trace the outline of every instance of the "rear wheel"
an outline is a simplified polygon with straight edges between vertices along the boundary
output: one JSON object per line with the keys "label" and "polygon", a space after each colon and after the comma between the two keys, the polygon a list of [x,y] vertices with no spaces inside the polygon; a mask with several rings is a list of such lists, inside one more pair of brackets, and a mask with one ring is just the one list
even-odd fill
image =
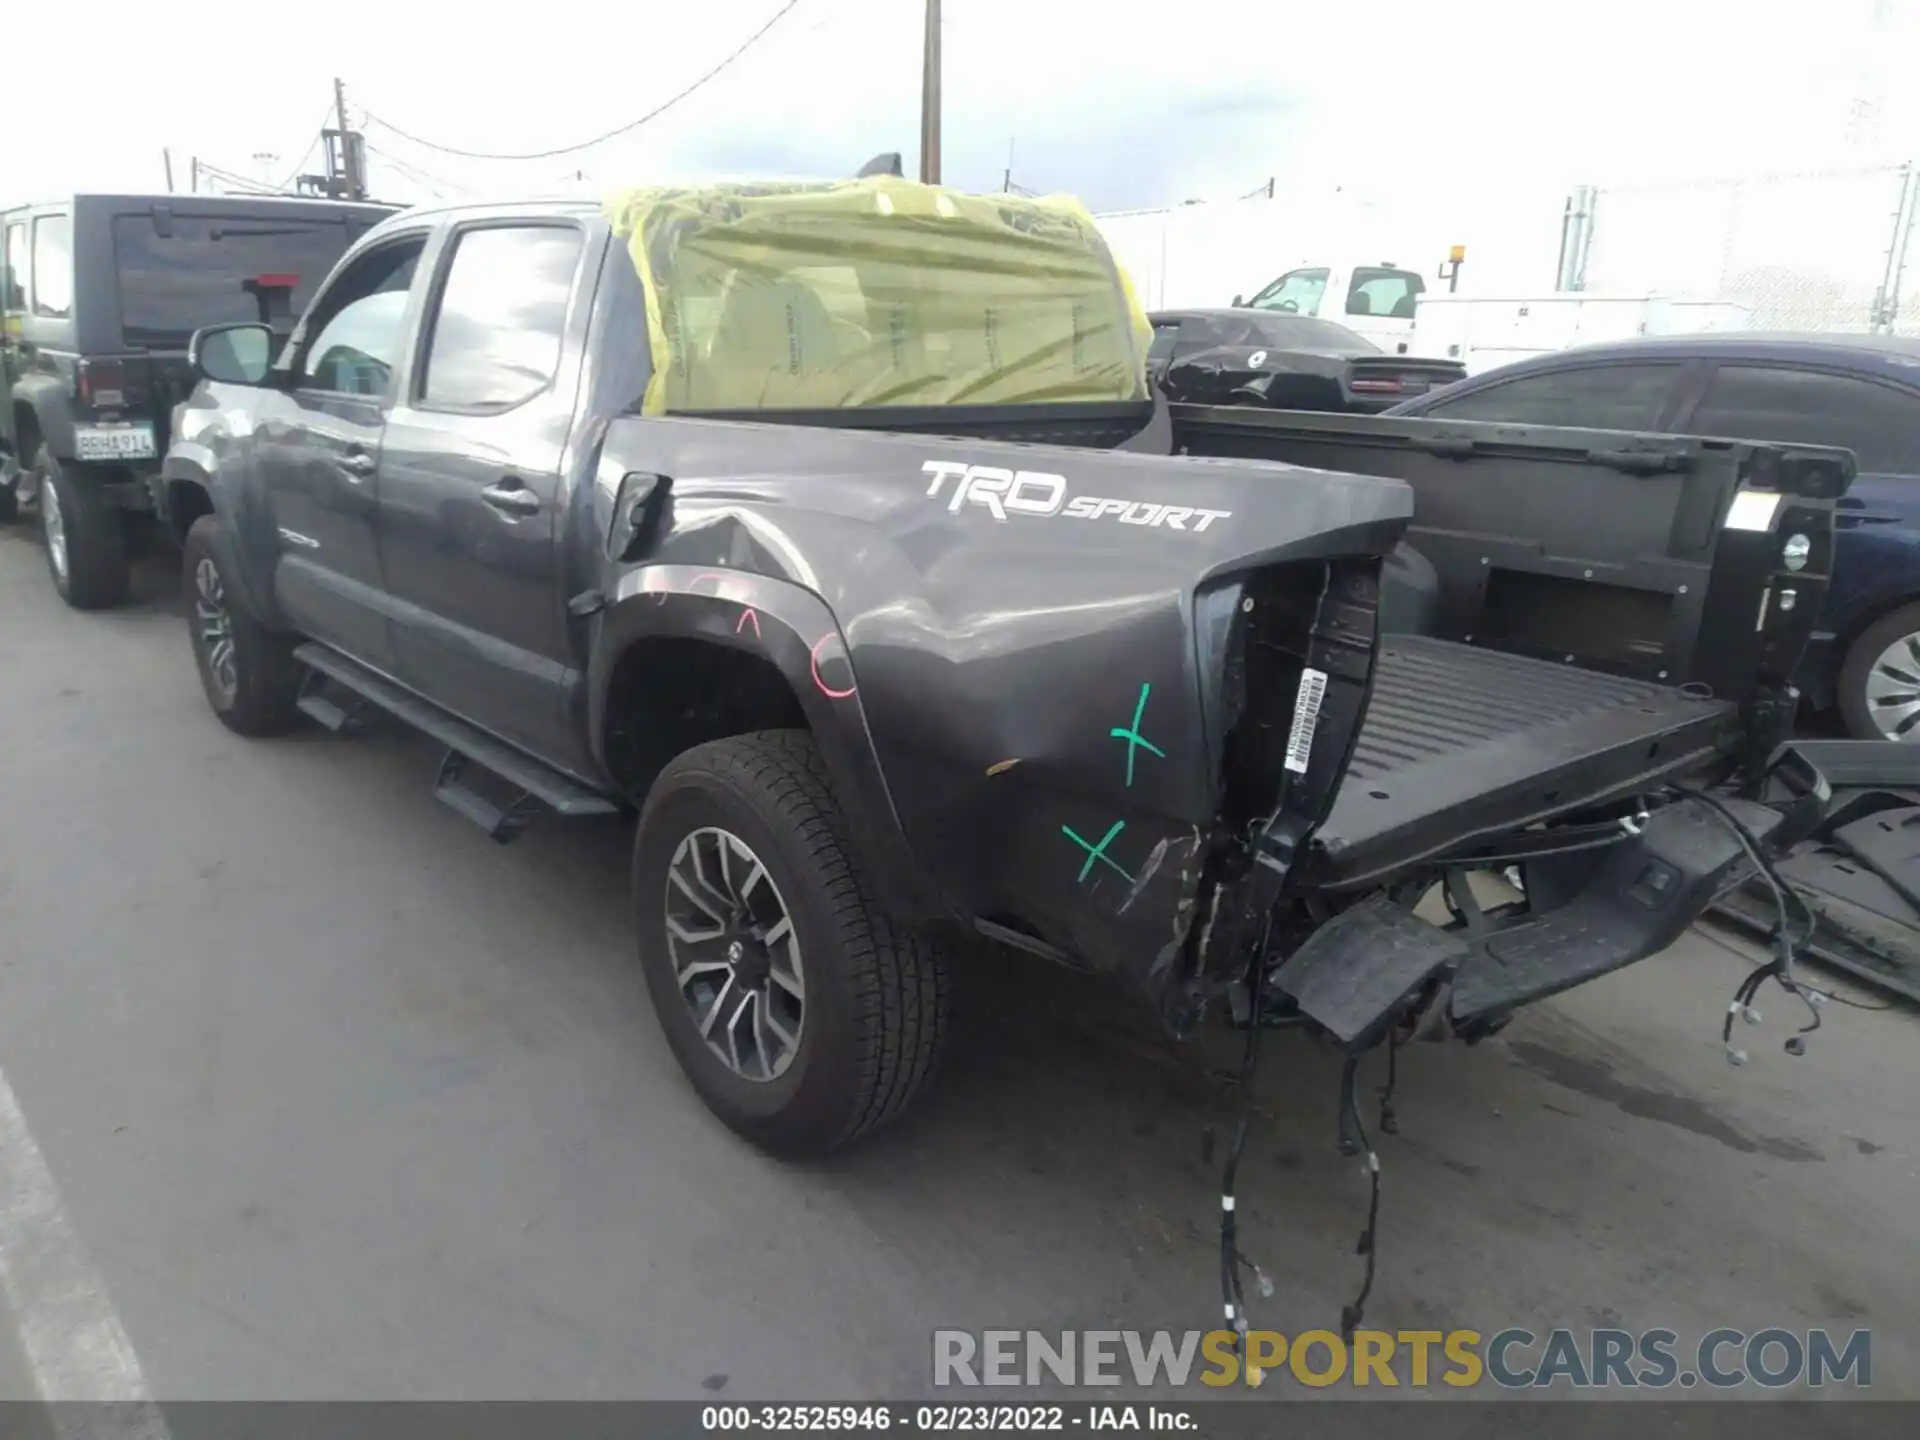
{"label": "rear wheel", "polygon": [[767,731],[700,745],[665,768],[650,792],[635,841],[634,884],[642,967],[660,1025],[700,1098],[729,1126],[771,1152],[796,1156],[825,1154],[902,1114],[937,1067],[948,1019],[950,974],[932,939],[892,920],[870,894],[814,741],[802,731]]}
{"label": "rear wheel", "polygon": [[1920,602],[1899,607],[1868,627],[1849,648],[1838,679],[1839,707],[1849,735],[1858,739],[1920,741]]}
{"label": "rear wheel", "polygon": [[121,512],[100,486],[90,483],[83,471],[65,468],[42,443],[35,458],[42,533],[49,570],[59,595],[73,608],[89,611],[119,605],[127,593],[129,576],[125,529]]}
{"label": "rear wheel", "polygon": [[183,545],[183,570],[188,599],[191,641],[204,693],[217,716],[230,730],[250,737],[284,733],[297,723],[300,670],[292,655],[293,640],[269,630],[241,604],[223,569],[214,542],[220,524],[215,516],[205,516],[194,523]]}

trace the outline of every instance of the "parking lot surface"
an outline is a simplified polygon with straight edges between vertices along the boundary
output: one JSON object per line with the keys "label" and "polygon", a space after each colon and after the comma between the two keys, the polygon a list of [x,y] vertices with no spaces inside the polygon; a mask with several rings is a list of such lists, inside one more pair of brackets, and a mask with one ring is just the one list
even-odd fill
{"label": "parking lot surface", "polygon": [[[1218,1322],[1218,1166],[1232,1118],[1232,1096],[1164,1048],[1148,1024],[1070,975],[982,959],[952,1063],[929,1103],[897,1131],[829,1163],[789,1167],[757,1155],[710,1118],[683,1082],[655,1024],[631,950],[622,824],[548,824],[501,848],[431,798],[432,750],[401,732],[248,743],[220,728],[200,696],[167,562],[145,564],[126,609],[84,616],[57,602],[27,527],[0,532],[0,1061],[19,1118],[9,1154],[29,1136],[48,1204],[0,1204],[12,1313],[0,1330],[0,1398],[20,1397],[59,1360],[68,1271],[129,1349],[97,1376],[165,1398],[910,1397],[928,1392],[934,1328],[1208,1327]],[[1725,1064],[1716,1031],[1745,960],[1693,935],[1668,954],[1533,1011],[1480,1047],[1415,1047],[1401,1056],[1400,1135],[1383,1140],[1381,1272],[1367,1317],[1382,1328],[1643,1327],[1872,1327],[1875,1396],[1920,1397],[1920,1027],[1913,1013],[1833,1009],[1804,1060],[1781,1053],[1795,1019],[1773,991],[1744,1069]],[[1243,1246],[1276,1281],[1255,1322],[1288,1331],[1334,1326],[1358,1279],[1364,1181],[1334,1150],[1337,1056],[1277,1035],[1263,1054],[1258,1122],[1240,1184]]]}

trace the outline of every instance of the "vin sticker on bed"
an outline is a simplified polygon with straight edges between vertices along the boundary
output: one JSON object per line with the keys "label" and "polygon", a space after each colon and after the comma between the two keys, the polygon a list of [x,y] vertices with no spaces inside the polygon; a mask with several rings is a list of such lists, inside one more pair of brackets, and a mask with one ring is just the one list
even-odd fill
{"label": "vin sticker on bed", "polygon": [[1305,775],[1328,678],[1327,673],[1306,667],[1301,674],[1284,762],[1285,770]]}

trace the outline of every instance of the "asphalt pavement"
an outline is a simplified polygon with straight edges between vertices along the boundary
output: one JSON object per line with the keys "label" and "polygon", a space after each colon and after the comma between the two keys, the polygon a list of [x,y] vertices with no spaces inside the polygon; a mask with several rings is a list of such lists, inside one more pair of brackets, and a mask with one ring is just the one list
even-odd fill
{"label": "asphalt pavement", "polygon": [[[0,1086],[1,1237],[12,1323],[0,1323],[0,1398],[138,1388],[159,1398],[909,1397],[928,1393],[934,1328],[1211,1327],[1218,1319],[1218,1167],[1233,1113],[1231,1095],[1100,990],[1034,963],[980,959],[954,1058],[930,1101],[898,1130],[827,1164],[783,1166],[752,1151],[710,1118],[682,1081],[651,1014],[628,932],[623,824],[549,823],[500,848],[432,798],[433,751],[403,732],[246,742],[216,724],[200,694],[168,564],[146,563],[125,609],[85,616],[59,604],[27,527],[0,535]],[[1781,1051],[1794,1017],[1774,993],[1744,1069],[1722,1059],[1717,1026],[1748,960],[1697,934],[1662,956],[1528,1013],[1493,1042],[1403,1051],[1397,1137],[1384,1138],[1381,1267],[1367,1319],[1383,1328],[1872,1328],[1875,1396],[1920,1396],[1920,1026],[1913,1011],[1834,1010],[1802,1060]],[[1239,1212],[1244,1248],[1274,1280],[1255,1323],[1289,1331],[1332,1326],[1357,1283],[1365,1182],[1334,1147],[1337,1056],[1282,1034],[1266,1045]]]}

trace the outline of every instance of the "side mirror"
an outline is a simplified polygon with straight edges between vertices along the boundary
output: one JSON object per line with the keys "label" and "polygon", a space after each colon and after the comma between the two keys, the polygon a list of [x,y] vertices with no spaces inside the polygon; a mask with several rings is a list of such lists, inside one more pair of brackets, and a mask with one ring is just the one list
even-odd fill
{"label": "side mirror", "polygon": [[1232,307],[1241,307],[1244,303],[1244,295],[1236,293],[1233,298],[1231,303]]}
{"label": "side mirror", "polygon": [[197,374],[208,380],[251,386],[264,385],[270,369],[274,339],[269,325],[254,323],[237,323],[203,328],[194,332],[189,345],[189,360]]}

